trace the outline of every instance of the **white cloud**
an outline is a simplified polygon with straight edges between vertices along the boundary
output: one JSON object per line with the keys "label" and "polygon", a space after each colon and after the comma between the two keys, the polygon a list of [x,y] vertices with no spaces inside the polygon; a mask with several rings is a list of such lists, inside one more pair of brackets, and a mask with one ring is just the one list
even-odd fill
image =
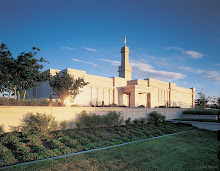
{"label": "white cloud", "polygon": [[133,61],[129,63],[132,67],[132,68],[136,75],[147,78],[154,78],[162,80],[166,80],[170,81],[173,80],[182,79],[186,77],[187,76],[180,73],[164,71],[159,71],[155,69],[150,65],[146,63],[144,63],[140,61]]}
{"label": "white cloud", "polygon": [[207,71],[205,75],[204,76],[207,80],[219,82],[220,84],[220,72],[218,71]]}
{"label": "white cloud", "polygon": [[182,53],[187,55],[191,58],[195,59],[199,59],[203,57],[205,55],[203,54],[202,53],[190,50],[186,50],[182,48],[176,47],[169,47],[164,49],[168,50],[172,50],[170,49],[179,50],[182,52]]}
{"label": "white cloud", "polygon": [[94,66],[95,68],[97,65],[97,64],[90,62],[80,60],[72,58],[74,59],[71,60],[78,62],[89,64]]}
{"label": "white cloud", "polygon": [[90,51],[96,52],[96,50],[91,48],[85,47],[81,47],[84,49]]}
{"label": "white cloud", "polygon": [[176,50],[184,51],[184,49],[183,48],[175,47],[168,47],[164,49],[169,50],[173,49]]}
{"label": "white cloud", "polygon": [[104,61],[109,62],[114,66],[120,66],[121,63],[119,61],[115,61],[104,59],[98,59]]}
{"label": "white cloud", "polygon": [[195,69],[191,67],[187,66],[182,66],[178,67],[178,69],[188,72],[195,73],[198,74],[203,73],[206,71],[199,69]]}
{"label": "white cloud", "polygon": [[190,56],[192,57],[190,58],[197,59],[202,58],[204,55],[198,52],[189,50],[187,50],[182,53],[184,53]]}
{"label": "white cloud", "polygon": [[[133,72],[136,76],[144,78],[153,78],[157,79],[170,81],[173,80],[182,79],[186,77],[186,76],[180,73],[172,72],[163,71],[159,71],[155,69],[154,68],[154,67],[150,65],[143,60],[139,61],[135,61],[133,59],[130,63],[130,64],[132,67]],[[106,59],[99,59],[110,63],[112,64],[110,65],[119,66],[120,64],[120,62],[118,61],[114,61]]]}
{"label": "white cloud", "polygon": [[71,47],[64,47],[60,49],[65,50],[69,51],[75,49]]}
{"label": "white cloud", "polygon": [[152,56],[151,56],[146,57],[152,59],[152,60],[154,63],[155,64],[158,66],[164,67],[162,66],[167,66],[171,65],[170,59],[168,58],[160,58]]}

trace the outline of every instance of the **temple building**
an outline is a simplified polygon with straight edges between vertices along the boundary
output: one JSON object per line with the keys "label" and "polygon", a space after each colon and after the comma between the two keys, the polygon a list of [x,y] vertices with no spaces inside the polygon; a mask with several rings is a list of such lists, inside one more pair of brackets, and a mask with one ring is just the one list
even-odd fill
{"label": "temple building", "polygon": [[[129,47],[126,46],[126,36],[125,38],[124,47],[121,48],[121,66],[119,66],[119,77],[115,77],[109,78],[92,75],[87,74],[86,71],[84,71],[68,68],[63,70],[49,69],[48,71],[53,77],[58,72],[66,72],[72,75],[76,78],[83,77],[89,84],[83,88],[81,93],[70,103],[75,104],[82,106],[107,106],[113,104],[117,104],[118,106],[122,106],[137,107],[141,105],[149,108],[160,107],[158,106],[174,107],[178,106],[184,108],[190,108],[194,106],[195,95],[196,93],[194,88],[189,89],[176,86],[176,84],[157,80],[152,78],[148,78],[143,80],[140,79],[132,80],[132,68],[129,64]],[[44,82],[38,87],[33,89],[29,94],[28,98],[57,98],[53,95],[53,91],[48,82]]]}

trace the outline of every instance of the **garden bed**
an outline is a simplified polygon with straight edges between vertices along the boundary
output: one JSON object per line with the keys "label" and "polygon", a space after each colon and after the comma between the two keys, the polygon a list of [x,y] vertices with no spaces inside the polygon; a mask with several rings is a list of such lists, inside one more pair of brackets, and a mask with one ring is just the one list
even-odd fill
{"label": "garden bed", "polygon": [[216,132],[197,129],[192,131],[188,131],[183,133],[156,139],[129,144],[107,149],[99,150],[91,152],[75,155],[57,158],[50,160],[43,160],[34,162],[30,162],[27,164],[10,167],[3,170],[12,171],[25,171],[36,170],[40,171],[51,170],[55,170],[59,171],[66,170],[166,170],[179,170],[183,171],[188,170],[218,170],[219,161],[217,157],[217,153],[219,148],[219,144],[216,137]]}
{"label": "garden bed", "polygon": [[94,149],[130,142],[143,139],[155,137],[159,136],[194,129],[187,124],[181,123],[174,124],[170,122],[163,122],[165,123],[149,124],[143,125],[135,124],[129,125],[119,126],[108,128],[84,129],[69,130],[59,131],[54,131],[47,135],[44,135],[39,133],[35,133],[23,135],[20,132],[3,134],[0,138],[0,153],[1,167],[29,161],[38,160],[79,152]]}

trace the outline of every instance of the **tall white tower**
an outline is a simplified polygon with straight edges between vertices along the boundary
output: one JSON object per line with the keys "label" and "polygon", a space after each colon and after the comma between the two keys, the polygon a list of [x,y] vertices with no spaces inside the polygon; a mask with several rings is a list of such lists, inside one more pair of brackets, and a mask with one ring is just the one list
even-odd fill
{"label": "tall white tower", "polygon": [[130,65],[129,67],[129,47],[126,46],[126,37],[125,35],[124,47],[121,48],[121,66],[119,66],[119,71],[118,69],[119,75],[119,77],[126,78],[124,79],[131,80],[131,74],[132,70]]}

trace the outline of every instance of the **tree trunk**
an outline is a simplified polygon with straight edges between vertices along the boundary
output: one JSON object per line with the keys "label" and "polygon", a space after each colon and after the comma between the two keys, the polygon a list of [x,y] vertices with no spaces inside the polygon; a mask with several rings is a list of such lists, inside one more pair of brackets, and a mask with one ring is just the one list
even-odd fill
{"label": "tree trunk", "polygon": [[26,90],[24,91],[23,100],[25,100],[26,94]]}
{"label": "tree trunk", "polygon": [[18,91],[18,100],[20,104],[20,91]]}
{"label": "tree trunk", "polygon": [[14,89],[15,91],[15,100],[17,100],[16,87],[15,85]]}

